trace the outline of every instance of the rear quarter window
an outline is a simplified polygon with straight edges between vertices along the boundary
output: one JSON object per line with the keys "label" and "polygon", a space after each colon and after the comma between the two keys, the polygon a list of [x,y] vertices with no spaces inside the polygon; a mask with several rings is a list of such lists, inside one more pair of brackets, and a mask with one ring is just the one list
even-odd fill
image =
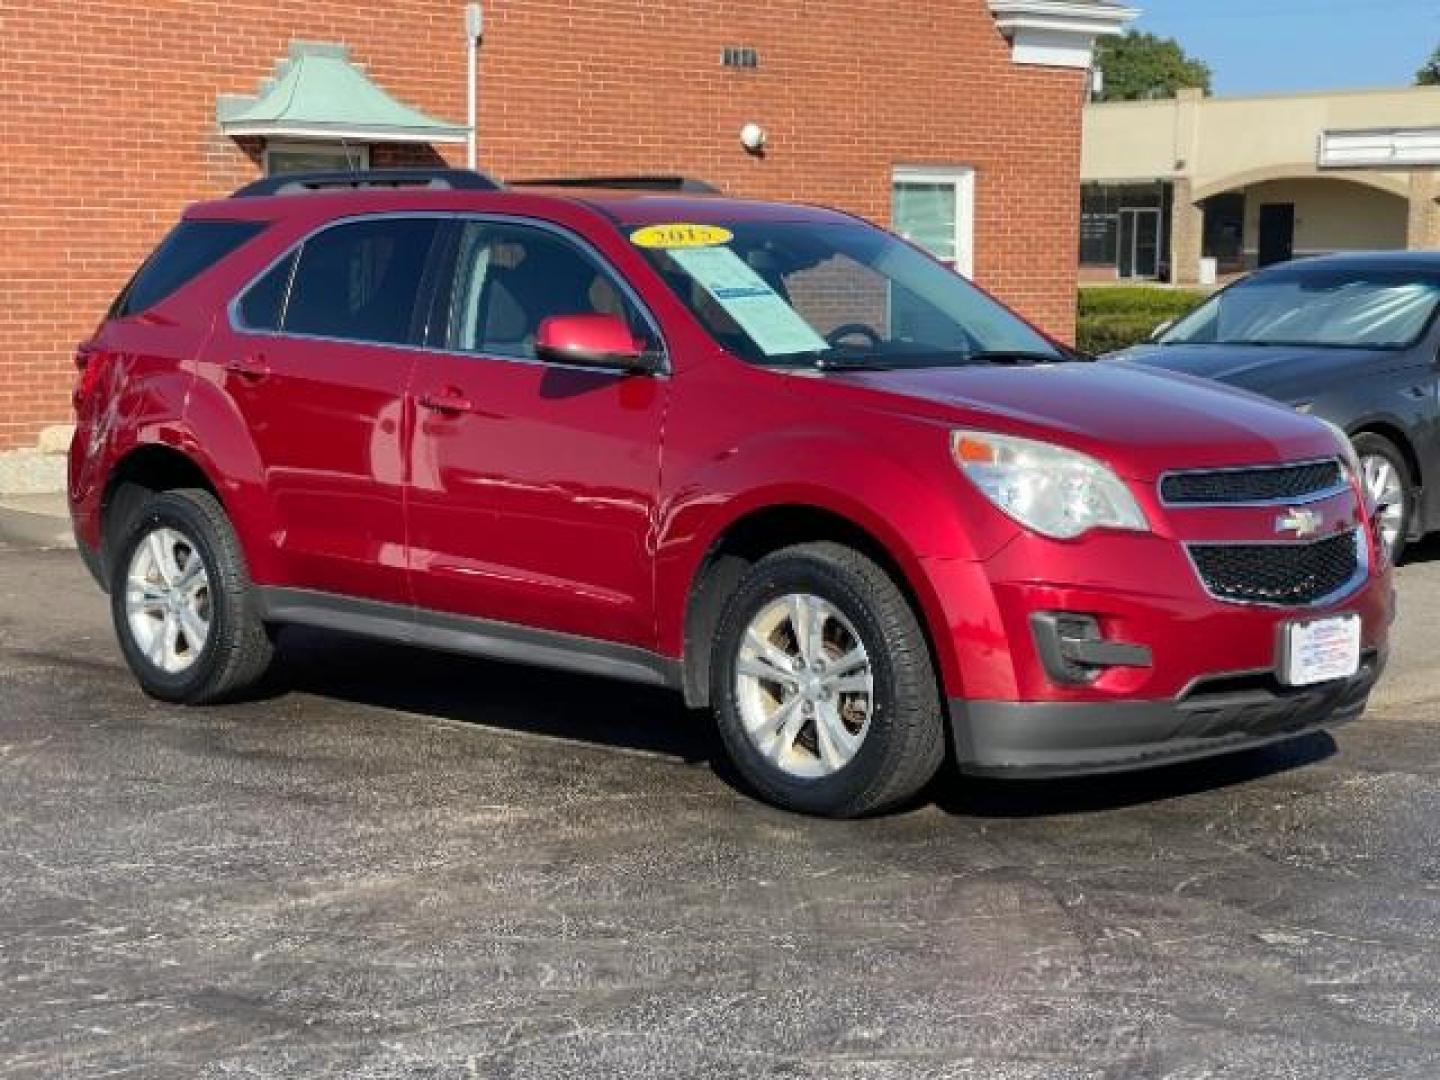
{"label": "rear quarter window", "polygon": [[121,318],[148,310],[232,253],[263,230],[266,224],[259,222],[184,220],[174,228],[141,266],[111,306],[109,314],[113,318]]}
{"label": "rear quarter window", "polygon": [[401,345],[416,339],[416,304],[421,281],[438,228],[436,220],[383,218],[335,225],[305,241],[292,277],[283,315],[283,330],[289,334]]}
{"label": "rear quarter window", "polygon": [[280,327],[294,269],[298,257],[296,252],[291,252],[245,291],[238,304],[239,316],[244,328],[259,331],[277,331]]}

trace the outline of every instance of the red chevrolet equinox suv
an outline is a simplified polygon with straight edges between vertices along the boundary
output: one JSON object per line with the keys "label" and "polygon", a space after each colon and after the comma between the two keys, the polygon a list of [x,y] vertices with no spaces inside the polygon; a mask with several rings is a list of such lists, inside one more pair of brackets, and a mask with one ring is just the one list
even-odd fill
{"label": "red chevrolet equinox suv", "polygon": [[834,210],[671,193],[503,188],[472,172],[273,178],[188,210],[79,350],[69,491],[81,552],[109,596],[122,652],[145,691],[165,701],[203,703],[238,696],[267,670],[279,625],[306,624],[421,646],[671,687],[715,715],[728,753],[754,791],[785,808],[840,817],[875,812],[914,797],[950,754],[962,772],[1021,777],[1119,771],[1264,744],[1358,717],[1384,664],[1394,595],[1348,442],[1324,423],[1244,393],[1171,373],[1094,364],[1060,346],[942,264],[886,231]]}

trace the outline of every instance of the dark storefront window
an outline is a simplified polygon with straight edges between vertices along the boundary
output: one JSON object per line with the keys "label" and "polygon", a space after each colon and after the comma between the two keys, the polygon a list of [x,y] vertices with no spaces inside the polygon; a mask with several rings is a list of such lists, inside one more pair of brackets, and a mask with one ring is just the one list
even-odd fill
{"label": "dark storefront window", "polygon": [[1171,185],[1162,181],[1131,184],[1082,184],[1080,263],[1085,266],[1115,267],[1121,276],[1160,277],[1168,273],[1170,220],[1172,195]]}
{"label": "dark storefront window", "polygon": [[1204,203],[1205,219],[1203,255],[1216,258],[1221,273],[1243,270],[1245,266],[1243,239],[1246,202],[1244,193],[1228,193],[1212,197]]}

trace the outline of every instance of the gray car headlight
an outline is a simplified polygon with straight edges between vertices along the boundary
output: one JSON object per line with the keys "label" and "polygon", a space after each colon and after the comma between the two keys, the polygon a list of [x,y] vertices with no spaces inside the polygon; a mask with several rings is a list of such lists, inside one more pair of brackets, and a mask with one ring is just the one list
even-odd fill
{"label": "gray car headlight", "polygon": [[1095,459],[1075,451],[1039,441],[976,431],[952,431],[951,452],[958,466],[992,504],[1025,527],[1053,539],[1072,539],[1098,527],[1149,532],[1149,523],[1127,487],[1111,469]]}

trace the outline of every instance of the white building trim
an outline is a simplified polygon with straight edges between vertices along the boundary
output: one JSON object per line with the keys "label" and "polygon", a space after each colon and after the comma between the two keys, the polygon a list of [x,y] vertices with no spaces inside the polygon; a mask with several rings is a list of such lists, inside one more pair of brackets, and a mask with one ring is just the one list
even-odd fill
{"label": "white building trim", "polygon": [[1122,33],[1126,25],[1140,15],[1139,10],[1104,0],[988,0],[999,29],[1012,44],[1012,60],[1018,64],[1079,68],[1090,68],[1093,63],[1095,40],[1100,37]]}
{"label": "white building trim", "polygon": [[1323,169],[1350,168],[1403,168],[1440,165],[1440,128],[1402,130],[1324,131],[1319,139],[1318,166]]}
{"label": "white building trim", "polygon": [[[892,172],[892,199],[895,187],[906,183],[950,187],[954,193],[955,218],[953,240],[953,268],[969,279],[974,277],[975,235],[975,169],[969,166],[922,166],[896,165]],[[901,226],[899,232],[908,240],[912,239]],[[891,222],[898,227],[901,223]]]}
{"label": "white building trim", "polygon": [[262,137],[268,139],[279,139],[369,143],[463,143],[467,141],[467,129],[462,127],[425,129],[372,125],[321,122],[260,120],[256,121],[221,121],[221,130],[229,137]]}

